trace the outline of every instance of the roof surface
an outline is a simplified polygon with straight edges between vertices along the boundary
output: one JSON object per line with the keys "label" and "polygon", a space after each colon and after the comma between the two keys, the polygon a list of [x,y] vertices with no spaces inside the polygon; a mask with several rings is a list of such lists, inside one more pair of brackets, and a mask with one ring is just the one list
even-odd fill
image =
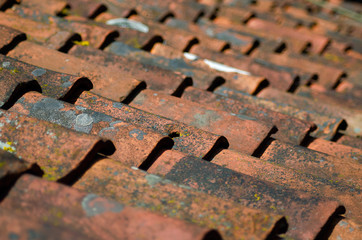
{"label": "roof surface", "polygon": [[357,1],[331,0],[327,1],[303,0],[293,1],[251,0],[162,0],[73,0],[0,0],[0,239],[200,239],[362,239],[362,176],[361,172],[362,156],[362,5]]}

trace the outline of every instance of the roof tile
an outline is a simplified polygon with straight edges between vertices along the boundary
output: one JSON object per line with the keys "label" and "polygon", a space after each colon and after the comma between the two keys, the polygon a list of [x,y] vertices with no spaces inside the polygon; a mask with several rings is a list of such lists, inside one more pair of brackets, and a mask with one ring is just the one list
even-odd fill
{"label": "roof tile", "polygon": [[339,117],[345,119],[347,123],[347,127],[346,131],[353,136],[360,134],[362,121],[362,112],[358,109],[350,109],[346,107],[342,107],[333,105],[320,101],[316,102],[307,98],[296,95],[293,95],[289,93],[284,93],[270,88],[268,89],[264,89],[257,95],[260,97],[273,100],[280,103],[287,102],[291,105],[297,107],[311,110],[324,115],[328,116],[332,116]]}
{"label": "roof tile", "polygon": [[172,137],[174,144],[173,149],[193,155],[198,157],[207,158],[212,155],[220,149],[228,147],[228,143],[225,137],[207,132],[191,126],[189,126],[180,122],[169,119],[168,116],[162,117],[130,106],[119,102],[114,102],[110,100],[85,91],[75,103],[77,108],[77,106],[89,109],[98,112],[103,113],[123,121],[142,126],[142,127],[159,133],[163,135]]}
{"label": "roof tile", "polygon": [[50,225],[45,223],[40,219],[36,219],[33,215],[31,221],[28,220],[30,219],[22,214],[17,214],[12,210],[0,208],[0,237],[5,240],[10,240],[15,238],[24,239],[28,238],[30,234],[30,236],[35,236],[39,239],[52,239],[56,240],[67,239],[78,239],[82,240],[91,239],[97,239],[93,236],[87,236],[84,234],[69,228],[65,228],[57,226],[48,226]]}
{"label": "roof tile", "polygon": [[[91,82],[88,79],[67,74],[56,72],[51,70],[38,67],[6,56],[0,55],[0,61],[2,64],[2,73],[8,75],[7,82],[10,79],[14,79],[14,81],[19,83],[24,83],[34,81],[39,85],[40,89],[36,89],[41,92],[45,95],[54,98],[69,100],[76,98],[85,90],[90,90],[93,86]],[[34,90],[37,88],[29,88],[29,90]]]}
{"label": "roof tile", "polygon": [[32,117],[50,122],[83,133],[97,135],[104,138],[112,140],[115,146],[116,150],[113,156],[121,161],[125,164],[131,166],[139,166],[150,158],[161,153],[163,149],[170,149],[174,142],[169,138],[154,132],[107,115],[89,110],[85,108],[79,107],[53,99],[45,97],[38,93],[29,93],[20,98],[18,102],[9,110],[18,112]]}
{"label": "roof tile", "polygon": [[343,181],[352,186],[360,187],[362,182],[359,174],[360,168],[360,164],[355,162],[350,161],[350,159],[337,158],[326,154],[307,149],[303,147],[290,145],[274,139],[270,144],[260,158],[267,161],[272,162],[305,172],[329,179],[334,179],[334,181]]}
{"label": "roof tile", "polygon": [[[11,239],[22,237],[59,238],[80,238],[115,239],[121,237],[143,239],[153,238],[208,239],[275,239],[284,238],[297,239],[358,238],[361,221],[361,178],[359,173],[362,154],[360,101],[362,94],[361,76],[362,29],[359,23],[360,4],[339,0],[332,0],[321,3],[306,0],[290,1],[259,0],[255,1],[173,0],[96,0],[0,1],[0,189],[0,238]],[[95,194],[114,199],[108,200]]]}
{"label": "roof tile", "polygon": [[[210,231],[209,229],[202,228],[176,220],[157,215],[130,207],[122,205],[114,201],[103,198],[93,194],[80,192],[75,189],[56,183],[48,182],[29,175],[26,175],[19,179],[5,200],[1,203],[1,207],[7,209],[11,210],[16,214],[20,214],[37,219],[43,219],[43,221],[51,226],[59,226],[67,228],[93,238],[104,239],[116,239],[120,236],[126,237],[130,239],[136,239],[148,237],[155,239],[170,239],[171,237],[175,239],[205,239]],[[220,239],[219,234],[214,232],[213,236],[217,239]]]}
{"label": "roof tile", "polygon": [[133,78],[117,72],[121,72],[117,68],[113,68],[113,70],[100,66],[96,65],[75,57],[43,47],[39,45],[28,42],[22,42],[7,55],[21,61],[51,70],[78,76],[86,76],[93,82],[93,91],[116,101],[124,100],[136,89],[140,87],[142,88],[144,83],[141,82]]}
{"label": "roof tile", "polygon": [[102,65],[106,67],[109,65],[116,67],[121,71],[126,74],[142,80],[146,81],[148,87],[154,90],[165,92],[167,94],[177,94],[184,87],[191,84],[191,79],[187,79],[187,76],[175,73],[171,71],[160,68],[155,66],[142,64],[142,63],[129,59],[125,57],[119,56],[99,50],[93,48],[82,46],[75,46],[70,50],[69,54],[76,56],[94,64]]}
{"label": "roof tile", "polygon": [[12,28],[9,28],[5,26],[1,25],[0,26],[1,37],[0,40],[0,52],[1,54],[5,54],[13,47],[19,42],[26,39],[26,38],[25,34]]}
{"label": "roof tile", "polygon": [[[231,200],[250,207],[263,209],[269,211],[279,213],[286,214],[289,220],[290,230],[289,228],[288,235],[299,238],[308,238],[316,235],[329,217],[340,205],[336,202],[323,199],[313,196],[313,200],[305,193],[301,193],[288,189],[279,190],[279,186],[255,179],[249,176],[224,168],[194,157],[186,156],[182,154],[171,151],[166,151],[151,167],[148,172],[159,175],[164,176],[168,179],[225,199]],[[309,207],[296,207],[299,205]],[[304,214],[298,213],[303,210]],[[205,172],[209,173],[207,175],[203,174]]]}
{"label": "roof tile", "polygon": [[289,116],[276,112],[270,110],[262,107],[256,107],[250,104],[245,103],[225,97],[208,92],[200,90],[195,88],[190,87],[185,90],[181,98],[200,103],[218,109],[236,114],[240,114],[248,116],[259,120],[266,123],[272,122],[279,130],[272,136],[278,139],[283,141],[295,144],[300,144],[308,133],[313,127],[313,123],[309,123],[300,120],[293,117]]}
{"label": "roof tile", "polygon": [[42,23],[23,18],[11,13],[0,12],[0,24],[12,28],[16,29],[25,33],[32,41],[45,44],[51,46],[55,49],[60,49],[67,44],[68,39],[72,37],[73,33],[69,32],[63,32],[55,26],[49,25]]}
{"label": "roof tile", "polygon": [[239,151],[251,154],[253,153],[272,130],[272,124],[258,122],[251,118],[246,116],[233,114],[226,112],[215,110],[206,106],[171,96],[164,95],[150,90],[145,90],[138,94],[130,104],[131,106],[178,121],[191,125],[206,131],[225,136],[228,140],[230,144],[230,148],[239,150]]}
{"label": "roof tile", "polygon": [[262,107],[294,117],[308,122],[312,122],[317,125],[317,130],[310,135],[324,139],[331,140],[335,136],[343,121],[343,119],[339,117],[328,116],[314,112],[308,109],[304,109],[299,106],[294,106],[290,105],[289,101],[280,103],[271,99],[258,98],[253,96],[248,95],[242,92],[231,89],[220,87],[222,88],[216,89],[215,93],[234,99],[238,100],[245,103],[251,104],[257,107]]}
{"label": "roof tile", "polygon": [[[0,113],[1,132],[0,141],[6,148],[17,156],[25,159],[31,163],[37,163],[46,174],[47,178],[52,179],[58,179],[67,176],[73,170],[93,158],[96,153],[111,154],[114,150],[113,144],[105,141],[98,137],[90,135],[70,131],[61,126],[21,115],[16,113],[1,110]],[[70,139],[72,142],[71,146],[69,143]]]}
{"label": "roof tile", "polygon": [[116,200],[123,204],[145,209],[174,218],[181,219],[206,227],[216,228],[219,229],[225,239],[232,239],[241,237],[250,238],[265,238],[269,235],[274,236],[286,232],[286,220],[280,216],[273,213],[268,213],[245,207],[236,203],[202,193],[191,189],[184,185],[180,185],[155,175],[149,174],[140,170],[127,168],[115,160],[109,159],[104,159],[94,164],[73,187],[90,192],[101,194]]}

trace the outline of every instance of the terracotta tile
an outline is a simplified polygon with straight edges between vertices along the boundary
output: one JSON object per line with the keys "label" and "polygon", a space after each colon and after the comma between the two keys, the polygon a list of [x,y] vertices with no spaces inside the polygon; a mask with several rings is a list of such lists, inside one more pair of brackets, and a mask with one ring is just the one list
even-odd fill
{"label": "terracotta tile", "polygon": [[[194,22],[197,20],[200,15],[210,16],[212,14],[213,8],[197,2],[191,1],[184,1],[178,2],[172,1],[168,0],[170,1],[165,1],[170,3],[172,4],[168,5],[171,12],[175,13],[175,17],[179,19],[190,21],[190,20]],[[154,3],[156,2],[152,1],[150,1]]]}
{"label": "terracotta tile", "polygon": [[182,2],[166,1],[158,2],[152,1],[133,1],[121,2],[113,0],[106,1],[112,3],[113,10],[111,11],[116,12],[124,11],[127,9],[131,9],[133,8],[137,11],[138,15],[158,21],[164,18],[167,14],[172,13],[178,18],[185,20],[196,20],[202,11],[207,16],[213,9],[204,5],[199,4],[196,2],[187,2],[187,4],[183,4]]}
{"label": "terracotta tile", "polygon": [[336,226],[330,237],[331,240],[348,239],[357,239],[361,236],[362,232],[361,225],[356,223],[353,221],[349,219],[342,219]]}
{"label": "terracotta tile", "polygon": [[292,117],[260,107],[256,107],[250,104],[245,103],[215,94],[197,89],[192,87],[188,87],[183,94],[182,98],[203,104],[213,108],[229,112],[236,114],[240,114],[250,116],[248,117],[254,118],[266,123],[272,122],[278,129],[277,133],[272,136],[282,141],[283,141],[295,144],[300,144],[308,133],[313,127],[313,123],[308,123]]}
{"label": "terracotta tile", "polygon": [[340,144],[347,145],[345,146],[350,146],[355,148],[362,149],[362,140],[359,138],[346,135],[343,135],[337,139],[336,142]]}
{"label": "terracotta tile", "polygon": [[228,66],[233,67],[257,76],[263,76],[267,78],[271,86],[285,91],[289,89],[293,83],[293,81],[296,76],[293,72],[289,72],[277,66],[270,63],[269,62],[265,64],[260,61],[255,61],[247,56],[238,55],[234,54],[225,54],[209,51],[199,46],[194,46],[189,52],[204,59],[208,59],[212,61],[218,62]]}
{"label": "terracotta tile", "polygon": [[251,2],[250,3],[249,8],[255,10],[253,9],[257,9],[260,12],[272,12],[274,7],[274,6],[278,5],[278,2],[273,1],[269,0],[265,1],[261,1],[257,4],[256,5]]}
{"label": "terracotta tile", "polygon": [[[63,31],[60,32],[71,33],[75,33],[79,34],[82,38],[77,37],[76,39],[72,34],[72,38],[68,37],[69,38],[65,39],[69,41],[66,43],[71,45],[75,43],[78,44],[90,45],[94,47],[103,49],[108,43],[120,35],[117,31],[115,27],[109,26],[99,26],[91,22],[88,22],[86,18],[77,17],[75,20],[71,19],[65,19],[55,16],[48,14],[42,12],[37,9],[28,8],[21,6],[17,6],[6,12],[12,15],[17,15],[23,18],[27,18],[27,21],[35,21],[37,25],[45,26],[43,28],[49,27],[59,29]],[[56,42],[60,36],[59,36],[59,31],[58,29],[58,34],[52,37],[50,43],[45,43],[49,46],[53,46],[52,41]],[[29,35],[32,36],[32,32],[29,32]]]}
{"label": "terracotta tile", "polygon": [[338,69],[344,69],[344,70],[347,74],[348,75],[344,77],[346,81],[347,80],[353,79],[354,75],[350,75],[355,71],[359,71],[360,60],[349,54],[355,51],[349,49],[346,53],[342,53],[326,51],[323,55],[319,56],[318,55],[312,56],[305,56],[302,58],[309,59],[314,62],[315,62],[332,67],[336,67]]}
{"label": "terracotta tile", "polygon": [[63,0],[51,0],[47,1],[35,0],[31,0],[27,1],[21,1],[21,6],[23,7],[35,9],[40,9],[42,13],[44,13],[52,15],[56,15],[62,11],[67,5],[68,4],[67,1]]}
{"label": "terracotta tile", "polygon": [[347,123],[347,127],[346,132],[355,136],[360,136],[362,129],[361,123],[362,115],[361,111],[354,109],[350,109],[346,107],[335,106],[328,103],[324,103],[319,101],[317,102],[304,97],[295,95],[288,93],[284,93],[274,89],[270,88],[266,89],[263,89],[257,96],[268,99],[281,103],[286,102],[290,105],[301,108],[308,109],[315,112],[328,116],[332,116],[339,117],[345,119]]}
{"label": "terracotta tile", "polygon": [[260,158],[267,161],[294,169],[324,178],[331,179],[334,181],[343,181],[344,183],[357,188],[362,185],[361,178],[359,174],[360,164],[347,158],[340,158],[332,156],[319,152],[308,149],[303,147],[290,145],[274,139],[267,147]]}
{"label": "terracotta tile", "polygon": [[25,173],[30,173],[41,176],[43,173],[37,164],[32,164],[22,159],[17,158],[12,152],[12,148],[8,146],[8,142],[4,143],[0,142],[0,198],[0,202],[7,194],[9,190],[20,176]]}
{"label": "terracotta tile", "polygon": [[167,96],[150,90],[145,90],[138,94],[135,98],[129,105],[149,112],[176,120],[212,133],[225,136],[228,140],[231,148],[250,154],[252,154],[272,130],[272,124],[267,124],[255,121],[246,116],[233,114],[226,112],[214,110],[204,105],[194,103],[171,96]]}
{"label": "terracotta tile", "polygon": [[70,12],[74,15],[79,15],[83,17],[91,18],[92,19],[96,17],[101,13],[107,10],[107,6],[102,3],[97,1],[91,0],[79,0],[75,1],[67,1],[67,4],[68,2],[70,8]]}
{"label": "terracotta tile", "polygon": [[[361,41],[361,37],[362,35],[358,36],[354,36],[350,33],[353,27],[351,26],[346,27],[341,24],[340,25],[340,31],[330,32],[329,32],[325,35],[332,37],[334,40],[331,44],[325,51],[338,52],[345,54],[348,46],[353,50],[357,52],[357,53],[361,53],[361,46],[360,48]],[[349,32],[349,33],[343,33],[343,28],[347,28]],[[356,26],[356,28],[361,28]]]}
{"label": "terracotta tile", "polygon": [[118,70],[123,72],[127,75],[131,75],[137,79],[144,80],[147,84],[148,88],[159,91],[163,92],[170,95],[176,94],[188,85],[192,84],[192,80],[183,75],[151,65],[145,65],[139,62],[120,56],[92,48],[83,46],[75,46],[70,50],[69,54],[70,54],[94,64],[102,65],[106,67],[110,65],[118,68]]}
{"label": "terracotta tile", "polygon": [[153,155],[161,154],[164,149],[170,149],[173,144],[172,140],[152,131],[143,128],[104,114],[66,103],[50,98],[44,96],[38,93],[28,93],[18,100],[17,102],[10,110],[42,120],[57,124],[64,127],[80,132],[88,134],[97,135],[103,138],[109,139],[114,143],[116,150],[113,156],[121,161],[126,165],[138,167],[146,161],[152,161]]}
{"label": "terracotta tile", "polygon": [[[172,28],[161,24],[155,23],[139,16],[132,16],[129,21],[135,21],[140,24],[147,26],[148,31],[142,31],[131,29],[127,27],[126,28],[121,26],[119,28],[122,34],[117,40],[121,41],[136,48],[141,48],[147,50],[152,47],[152,43],[156,40],[158,41],[165,42],[169,45],[178,49],[181,51],[187,48],[191,41],[192,41],[196,38],[193,34],[181,29]],[[209,40],[209,42],[216,42],[215,47],[221,50],[226,44],[225,42],[214,40]],[[112,19],[117,19],[116,17],[112,17]]]}
{"label": "terracotta tile", "polygon": [[27,162],[18,158],[14,155],[6,151],[11,151],[8,146],[4,146],[7,144],[2,144],[0,151],[0,183],[2,186],[3,182],[3,178],[4,178],[8,175],[15,175],[19,174],[28,170],[31,165]]}
{"label": "terracotta tile", "polygon": [[156,56],[144,51],[140,51],[140,50],[127,45],[121,42],[117,41],[109,45],[109,47],[105,48],[105,51],[131,59],[142,63],[143,64],[156,66],[165,69],[173,71],[180,72],[185,75],[191,77],[195,86],[200,86],[200,88],[206,89],[209,87],[216,76],[210,76],[205,72],[194,68],[188,65],[185,61],[181,60],[172,60]]}
{"label": "terracotta tile", "polygon": [[161,35],[164,40],[166,44],[179,50],[182,51],[187,48],[190,43],[194,38],[198,40],[197,44],[207,47],[209,49],[216,51],[221,51],[225,48],[228,43],[225,41],[213,38],[211,38],[199,31],[198,33],[192,32],[187,31],[182,29],[171,27],[167,25],[164,25],[150,21],[138,16],[131,16],[130,19],[143,23],[146,23],[150,29],[150,34],[155,35]]}
{"label": "terracotta tile", "polygon": [[222,6],[217,13],[218,18],[219,17],[223,17],[228,18],[229,21],[235,24],[240,24],[248,19],[253,16],[253,12],[247,9],[238,8],[232,7]]}
{"label": "terracotta tile", "polygon": [[[49,182],[29,175],[25,175],[17,181],[16,185],[12,189],[6,199],[1,203],[1,207],[7,209],[11,210],[16,214],[22,214],[28,217],[37,218],[41,218],[47,225],[69,228],[86,236],[90,236],[99,239],[117,239],[120,235],[132,239],[147,239],[150,237],[154,239],[170,239],[170,237],[178,239],[200,239],[207,238],[207,234],[210,233],[210,229],[202,228],[176,220],[157,215],[152,213],[126,206],[114,201],[103,198],[91,193],[80,192],[73,188],[70,188],[61,184]],[[217,233],[215,239],[220,239]]]}
{"label": "terracotta tile", "polygon": [[[141,51],[125,44],[121,42],[115,42],[105,49],[106,52],[110,52],[116,55],[118,55],[140,62],[146,65],[150,65],[162,68],[168,70],[176,72],[181,72],[182,74],[192,78],[194,86],[203,89],[210,89],[214,84],[220,76],[226,78],[230,82],[235,82],[240,79],[242,80],[246,79],[247,83],[243,84],[238,82],[239,83],[229,83],[233,86],[239,85],[238,89],[253,92],[262,84],[265,79],[262,77],[247,78],[250,76],[243,77],[243,76],[239,74],[235,75],[236,74],[230,75],[232,73],[218,72],[217,73],[208,67],[207,66],[207,71],[202,69],[206,67],[204,63],[201,69],[198,63],[192,66],[192,61],[186,62],[187,58],[180,58],[170,59],[163,57],[154,55],[147,52]],[[235,78],[236,77],[235,81],[229,77]],[[250,85],[248,85],[249,82],[254,82]],[[156,49],[158,45],[156,44],[154,48]]]}
{"label": "terracotta tile", "polygon": [[75,57],[43,47],[39,45],[28,42],[22,42],[7,55],[24,62],[55,71],[68,74],[87,77],[93,82],[93,92],[98,93],[108,98],[118,101],[126,99],[135,89],[143,87],[144,83],[137,80],[131,77],[127,76],[118,71],[116,67],[112,69],[96,65]]}
{"label": "terracotta tile", "polygon": [[[245,47],[251,44],[255,44],[254,40],[260,41],[261,45],[268,41],[273,42],[273,40],[268,39],[266,35],[261,34],[253,34],[241,31],[237,31],[224,27],[218,25],[205,18],[201,18],[195,25],[209,36],[227,41],[232,44],[231,48],[234,49],[235,46],[239,47],[243,53],[246,53],[252,49],[248,49]],[[171,19],[167,21],[166,20],[166,24],[173,25],[177,24],[183,26],[179,20],[175,19]],[[186,25],[190,28],[197,28],[191,24]],[[258,48],[260,46],[255,46]],[[232,27],[236,25],[230,26]]]}
{"label": "terracotta tile", "polygon": [[295,29],[299,27],[303,26],[308,28],[313,25],[313,20],[310,18],[301,19],[291,15],[284,14],[284,12],[280,11],[280,8],[276,7],[274,2],[269,2],[268,6],[263,6],[260,10],[258,6],[263,5],[266,3],[254,4],[248,6],[248,10],[253,12],[251,13],[255,14],[253,16],[266,21],[272,22],[281,26]]}
{"label": "terracotta tile", "polygon": [[230,34],[237,34],[241,36],[252,37],[258,40],[261,46],[256,46],[256,49],[251,52],[256,51],[264,46],[268,46],[272,45],[274,49],[278,46],[283,42],[285,42],[289,51],[297,53],[301,53],[306,46],[306,42],[299,40],[293,40],[287,37],[283,37],[283,39],[277,37],[272,35],[267,34],[263,32],[248,28],[240,24],[231,24],[228,18],[217,16],[215,20],[213,21],[203,18],[198,21],[198,25],[202,28],[207,30],[209,32],[220,32]]}
{"label": "terracotta tile", "polygon": [[349,51],[348,50],[347,55],[352,57],[353,58],[360,60],[362,60],[362,54],[355,51]]}
{"label": "terracotta tile", "polygon": [[[341,69],[324,65],[308,60],[299,57],[295,55],[284,55],[286,54],[281,55],[262,53],[257,54],[253,55],[253,57],[262,59],[275,64],[282,66],[290,67],[294,69],[298,69],[305,72],[312,74],[317,74],[318,76],[317,82],[324,86],[328,89],[331,89],[338,84],[337,83],[344,74],[344,71]],[[303,85],[306,84],[302,82],[299,84]]]}
{"label": "terracotta tile", "polygon": [[[0,145],[12,155],[5,155],[0,150],[0,238],[27,238],[36,235],[43,238],[82,238],[112,239],[121,236],[132,238],[158,238],[203,239],[221,238],[214,229],[221,232],[223,239],[271,239],[284,238],[297,239],[358,238],[361,217],[360,164],[362,144],[360,138],[361,58],[362,27],[356,21],[331,8],[331,3],[353,11],[359,11],[358,5],[335,0],[324,3],[326,9],[305,1],[273,0],[244,1],[138,0],[96,0],[0,1],[0,86]],[[91,209],[98,214],[89,218],[80,203],[91,196]],[[93,192],[119,201],[123,211],[110,213],[120,204],[95,196]],[[29,173],[59,182],[52,183],[23,174]],[[58,183],[72,185],[71,189]],[[112,160],[104,155],[113,154]]]}
{"label": "terracotta tile", "polygon": [[[232,24],[227,18],[223,17],[217,17],[211,24],[206,21],[205,22],[206,24],[210,24],[210,26],[215,27],[220,27],[224,29],[228,29],[237,32],[241,34],[256,36],[263,38],[280,42],[281,39],[279,35],[267,33],[267,32],[256,29],[251,28],[240,24],[241,25]],[[307,42],[301,39],[298,39],[287,36],[283,36],[283,41],[287,43],[288,48],[292,49],[292,52],[299,53],[303,52],[307,45]]]}
{"label": "terracotta tile", "polygon": [[357,98],[351,95],[344,94],[338,93],[334,91],[328,90],[324,90],[320,91],[320,89],[316,90],[313,89],[315,89],[313,85],[312,84],[311,88],[308,88],[304,86],[300,87],[296,90],[295,94],[299,96],[305,97],[313,101],[317,101],[323,103],[340,107],[344,107],[352,109],[360,110],[360,106],[362,106],[362,98]]}
{"label": "terracotta tile", "polygon": [[312,46],[311,45],[310,51],[313,53],[321,53],[326,46],[329,40],[329,39],[321,35],[314,34],[309,31],[296,31],[290,28],[282,27],[272,23],[260,19],[254,18],[247,22],[246,26],[247,26],[254,29],[261,30],[270,34],[278,35],[284,37],[284,36],[294,38],[298,38],[299,40],[303,40],[307,42],[311,42]]}
{"label": "terracotta tile", "polygon": [[75,42],[76,44],[85,45],[89,45],[93,47],[102,49],[108,45],[108,43],[112,41],[119,36],[119,33],[115,27],[107,26],[98,26],[91,22],[75,21],[70,21],[57,18],[53,17],[52,20],[61,28],[65,29],[68,31],[79,33],[83,41],[79,43]]}
{"label": "terracotta tile", "polygon": [[222,136],[203,131],[197,128],[172,120],[167,117],[162,117],[118,102],[114,102],[96,95],[85,91],[75,103],[76,107],[83,107],[98,112],[103,113],[123,121],[128,122],[159,133],[163,135],[172,137],[174,144],[173,149],[202,158],[206,157],[207,158],[212,157],[220,149],[229,147],[226,139]]}
{"label": "terracotta tile", "polygon": [[[230,45],[230,49],[237,50],[243,53],[246,53],[252,50],[252,48],[256,43],[254,37],[245,36],[235,33],[230,33],[226,31],[222,31],[218,29],[215,31],[201,25],[192,23],[178,19],[170,18],[165,21],[165,25],[184,30],[190,31],[195,34],[202,32],[202,33],[207,35],[207,36],[228,42]],[[200,35],[196,35],[197,38]],[[219,49],[214,49],[217,50]]]}
{"label": "terracotta tile", "polygon": [[342,94],[346,97],[351,96],[355,99],[358,99],[362,98],[362,86],[357,85],[352,83],[348,81],[343,81],[336,87],[335,91]]}
{"label": "terracotta tile", "polygon": [[331,140],[336,134],[338,129],[341,127],[343,120],[342,118],[323,115],[313,111],[290,105],[288,101],[282,103],[269,99],[260,98],[248,95],[242,92],[233,90],[232,89],[220,87],[221,88],[216,89],[214,93],[233,99],[235,99],[241,102],[250,104],[256,107],[262,107],[268,109],[297,118],[304,121],[309,122],[316,124],[317,128],[314,132],[310,133],[315,137],[322,138],[327,140]]}
{"label": "terracotta tile", "polygon": [[60,49],[67,44],[68,39],[72,37],[73,33],[65,32],[53,25],[49,25],[23,18],[20,17],[12,13],[8,13],[0,12],[0,24],[24,32],[31,40],[39,43],[43,43],[50,46],[54,49]]}
{"label": "terracotta tile", "polygon": [[338,29],[338,25],[332,22],[324,20],[320,18],[317,18],[313,16],[307,14],[307,12],[292,6],[289,6],[283,9],[285,14],[289,14],[295,17],[302,19],[311,19],[316,22],[316,26],[312,28],[313,32],[316,32],[322,34],[326,33],[328,31],[337,31]]}
{"label": "terracotta tile", "polygon": [[[328,218],[339,206],[337,202],[323,199],[313,196],[313,201],[307,194],[288,189],[281,190],[278,185],[258,180],[249,176],[242,174],[236,172],[197,158],[170,151],[166,151],[151,167],[148,172],[159,175],[176,182],[222,198],[226,200],[234,201],[242,205],[250,207],[263,209],[267,211],[286,215],[289,220],[289,228],[288,235],[297,238],[310,238],[316,235],[320,231],[320,227],[325,223]],[[298,213],[303,210],[304,214]],[[207,176],[204,172],[208,172]]]}
{"label": "terracotta tile", "polygon": [[126,17],[130,13],[132,9],[136,11],[139,15],[149,18],[150,20],[152,19],[156,20],[160,19],[167,14],[167,9],[161,6],[150,6],[149,3],[145,2],[142,4],[138,4],[137,5],[138,1],[132,1],[122,2],[115,0],[108,0],[107,3],[109,7],[109,11],[112,15],[116,15],[122,17]]}
{"label": "terracotta tile", "polygon": [[[12,104],[24,93],[28,91],[35,90],[41,91],[41,89],[39,85],[36,81],[32,81],[32,79],[25,79],[27,78],[21,80],[13,75],[17,73],[13,70],[6,69],[1,71],[0,82],[2,86],[0,90],[0,104],[1,108],[5,109],[11,107]],[[19,74],[20,77],[24,74]]]}
{"label": "terracotta tile", "polygon": [[344,158],[349,159],[352,161],[361,162],[362,160],[362,151],[361,149],[348,146],[330,141],[328,141],[321,139],[312,139],[311,143],[310,143],[306,146],[310,149],[328,154],[328,155],[332,155],[342,159]]}
{"label": "terracotta tile", "polygon": [[[111,154],[114,150],[113,144],[94,136],[71,131],[57,125],[31,118],[12,112],[0,111],[1,132],[0,141],[5,148],[17,156],[25,159],[30,163],[37,163],[45,173],[46,178],[54,180],[70,175],[72,170],[92,159],[96,153]],[[69,141],[73,141],[70,146]]]}
{"label": "terracotta tile", "polygon": [[[75,188],[99,194],[116,200],[123,204],[149,210],[153,212],[194,223],[204,227],[215,228],[219,230],[224,239],[233,239],[242,237],[249,238],[264,238],[269,235],[277,235],[286,231],[283,219],[276,214],[263,212],[253,209],[228,201],[193,190],[183,185],[179,185],[166,179],[145,172],[137,169],[130,169],[111,159],[105,159],[94,164],[74,186]],[[275,232],[271,234],[273,227]]]}
{"label": "terracotta tile", "polygon": [[0,31],[1,35],[0,40],[0,52],[1,54],[5,54],[18,44],[20,42],[26,39],[26,38],[25,34],[12,28],[7,27],[2,25],[0,25]]}
{"label": "terracotta tile", "polygon": [[223,150],[220,154],[216,155],[211,162],[234,171],[251,176],[260,180],[270,182],[281,186],[287,189],[292,189],[302,191],[306,191],[315,196],[334,198],[343,203],[347,210],[346,217],[356,219],[360,219],[360,200],[362,196],[358,187],[353,187],[349,186],[342,181],[335,181],[334,178],[324,178],[320,176],[306,173],[298,169],[293,169],[240,153],[230,150]]}
{"label": "terracotta tile", "polygon": [[0,208],[0,237],[5,240],[10,240],[15,238],[20,239],[25,239],[29,238],[29,235],[35,237],[39,239],[52,239],[56,240],[67,239],[80,239],[82,240],[91,239],[95,240],[94,236],[85,236],[84,234],[74,230],[70,228],[66,228],[57,226],[50,226],[40,219],[35,219],[33,215],[31,221],[23,214],[17,214],[13,211],[8,209]]}
{"label": "terracotta tile", "polygon": [[340,42],[336,40],[335,40],[331,42],[324,52],[324,54],[329,53],[327,52],[335,53],[339,53],[344,54],[346,51],[350,46],[351,45],[346,42]]}
{"label": "terracotta tile", "polygon": [[[252,94],[258,91],[262,88],[269,83],[264,77],[260,77],[251,75],[242,74],[243,71],[239,69],[229,69],[221,71],[218,71],[223,69],[219,68],[213,66],[209,60],[201,59],[191,60],[186,58],[182,52],[176,50],[171,47],[162,44],[156,43],[151,52],[152,54],[170,59],[177,60],[182,60],[186,61],[188,65],[195,67],[209,73],[224,79],[226,81],[222,85]],[[195,85],[200,87],[200,84],[196,81]],[[213,84],[211,83],[209,90]],[[224,69],[227,68],[224,64]],[[219,64],[219,62],[214,64]],[[238,71],[242,73],[238,73]]]}
{"label": "terracotta tile", "polygon": [[[7,78],[3,80],[7,82],[13,82],[9,79],[14,79],[14,82],[17,82],[20,89],[23,88],[25,92],[25,90],[36,90],[41,91],[44,95],[55,98],[70,100],[76,98],[85,90],[90,90],[93,86],[91,82],[88,79],[67,74],[57,72],[35,66],[6,56],[0,55],[0,61],[2,64],[2,74],[7,74]],[[32,82],[36,81],[39,86],[39,89],[30,86],[29,89],[24,89],[24,87],[19,84]],[[35,83],[32,85],[36,85]]]}

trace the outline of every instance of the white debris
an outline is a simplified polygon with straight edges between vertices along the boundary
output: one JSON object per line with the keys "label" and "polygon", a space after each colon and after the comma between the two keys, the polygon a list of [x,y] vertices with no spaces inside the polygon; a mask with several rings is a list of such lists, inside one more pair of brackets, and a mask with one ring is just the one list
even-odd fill
{"label": "white debris", "polygon": [[250,76],[251,74],[249,72],[245,71],[235,68],[229,66],[216,62],[206,59],[204,59],[204,63],[206,63],[209,67],[218,71],[227,72],[232,72]]}
{"label": "white debris", "polygon": [[197,55],[185,52],[183,55],[184,55],[184,57],[188,59],[193,61],[198,59],[198,56]]}
{"label": "white debris", "polygon": [[106,22],[107,26],[108,25],[118,26],[122,28],[127,28],[136,30],[144,33],[148,33],[149,31],[149,27],[146,25],[140,22],[133,20],[125,18],[117,18],[115,19],[111,19]]}

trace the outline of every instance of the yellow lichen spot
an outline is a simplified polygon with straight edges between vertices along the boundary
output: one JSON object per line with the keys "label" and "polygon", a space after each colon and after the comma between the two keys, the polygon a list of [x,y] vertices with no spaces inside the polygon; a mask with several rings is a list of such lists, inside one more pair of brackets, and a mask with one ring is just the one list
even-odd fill
{"label": "yellow lichen spot", "polygon": [[254,194],[255,200],[258,201],[260,200],[260,196],[258,194]]}
{"label": "yellow lichen spot", "polygon": [[11,74],[15,74],[20,72],[16,69],[12,69],[10,72]]}
{"label": "yellow lichen spot", "polygon": [[56,213],[56,217],[61,218],[63,217],[63,213],[61,211],[57,211]]}
{"label": "yellow lichen spot", "polygon": [[51,181],[56,181],[58,178],[56,173],[57,169],[56,167],[41,167],[41,169],[42,169],[44,173],[43,178],[48,180]]}
{"label": "yellow lichen spot", "polygon": [[73,41],[74,44],[84,46],[89,46],[90,45],[89,41]]}
{"label": "yellow lichen spot", "polygon": [[185,137],[190,136],[190,133],[186,132],[181,132],[180,135],[180,137]]}
{"label": "yellow lichen spot", "polygon": [[334,183],[338,183],[340,181],[335,180],[337,181],[331,180],[328,181],[331,182],[333,184]]}
{"label": "yellow lichen spot", "polygon": [[1,145],[2,149],[8,152],[13,153],[16,151],[15,147],[12,146],[13,143],[11,142],[6,142],[5,144],[0,142],[0,147]]}
{"label": "yellow lichen spot", "polygon": [[328,53],[327,53],[324,55],[325,59],[335,62],[339,62],[343,61],[343,59],[336,55]]}
{"label": "yellow lichen spot", "polygon": [[66,7],[62,9],[58,14],[58,15],[62,15],[65,16],[69,15],[70,11],[69,8]]}
{"label": "yellow lichen spot", "polygon": [[125,43],[128,45],[130,45],[134,47],[135,48],[141,48],[142,46],[138,41],[138,39],[136,38],[132,38]]}

